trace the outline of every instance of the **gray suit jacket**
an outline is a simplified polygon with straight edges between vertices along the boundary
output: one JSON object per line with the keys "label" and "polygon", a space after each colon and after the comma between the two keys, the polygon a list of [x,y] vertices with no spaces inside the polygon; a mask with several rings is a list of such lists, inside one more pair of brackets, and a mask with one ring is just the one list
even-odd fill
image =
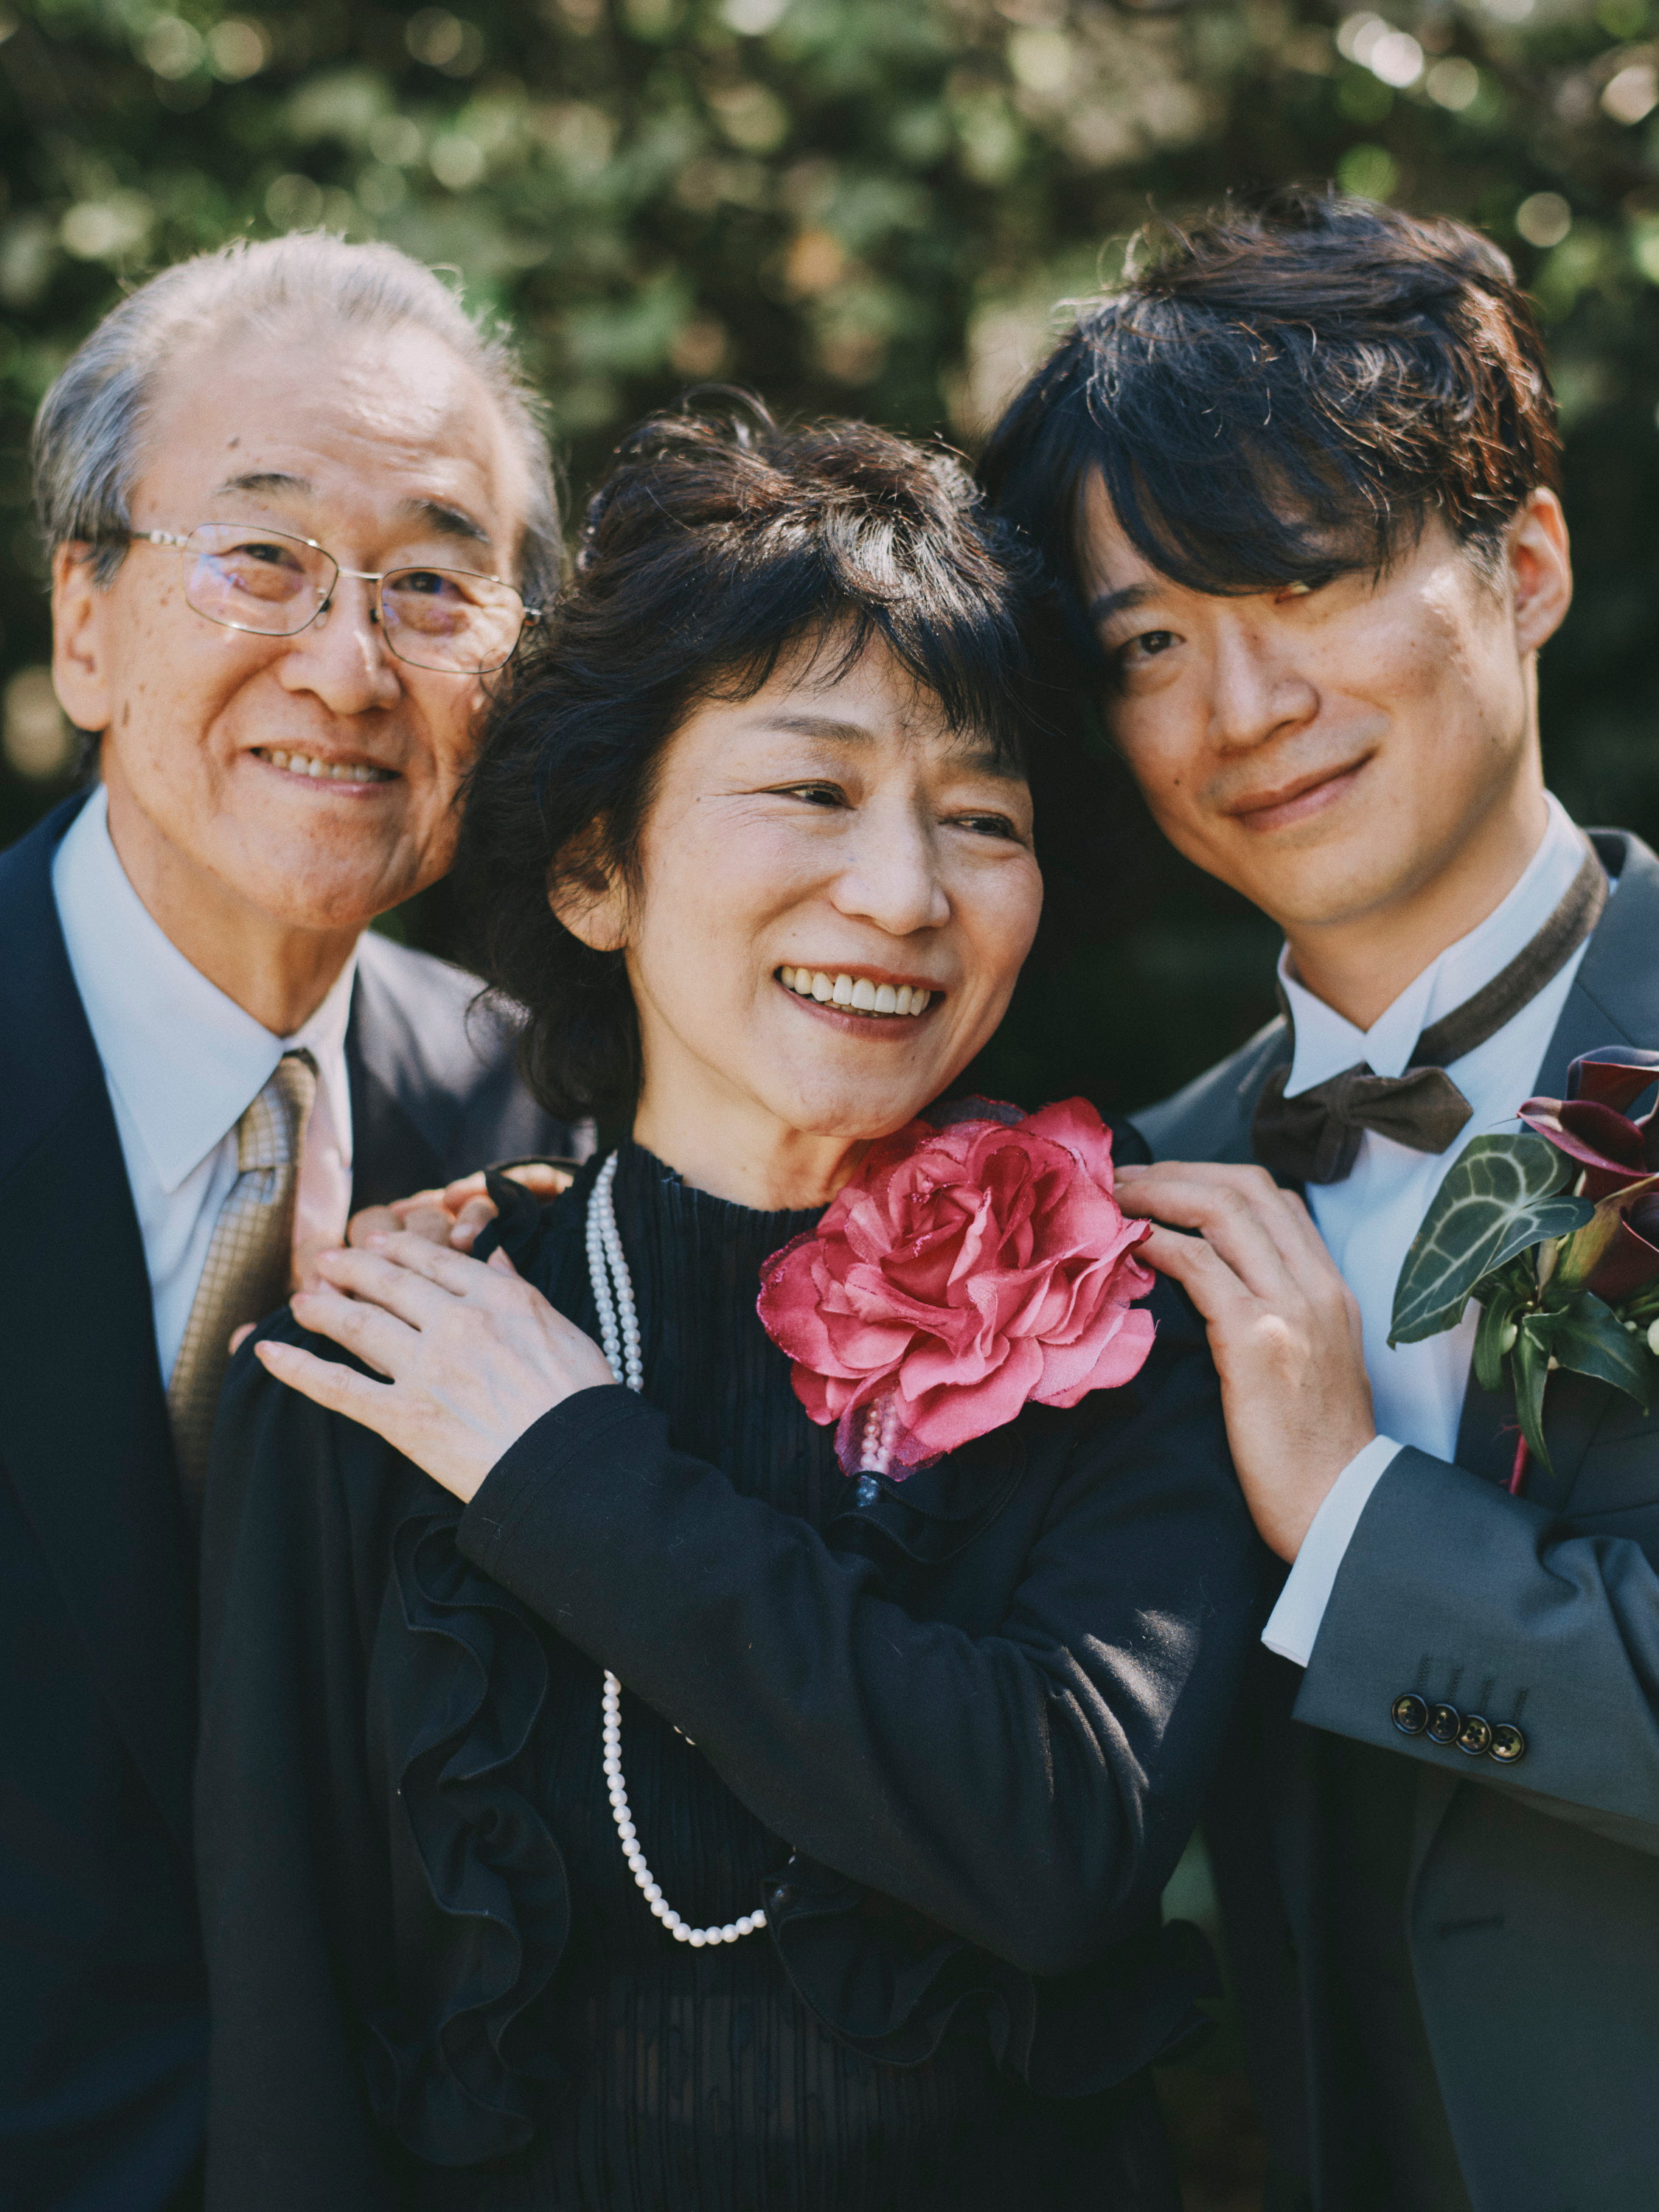
{"label": "gray suit jacket", "polygon": [[[1342,2139],[1329,2008],[1330,1925],[1320,1730],[1380,1747],[1415,1767],[1416,1814],[1406,1913],[1409,1955],[1442,2094],[1475,2212],[1651,2212],[1659,2201],[1659,1419],[1606,1386],[1561,1372],[1550,1386],[1553,1480],[1534,1473],[1523,1499],[1507,1495],[1514,1410],[1470,1381],[1455,1464],[1403,1450],[1376,1487],[1344,1560],[1307,1670],[1259,1653],[1206,1821],[1261,2108],[1275,2156],[1278,2203],[1344,2212],[1364,2191]],[[1571,1059],[1601,1044],[1659,1045],[1659,859],[1633,836],[1597,831],[1596,846],[1619,883],[1580,967],[1534,1087],[1559,1097]],[[1159,1157],[1246,1160],[1255,1099],[1291,1045],[1281,1020],[1174,1097],[1133,1117]],[[1411,1690],[1524,1729],[1526,1755],[1510,1768],[1395,1729],[1392,1701]]]}

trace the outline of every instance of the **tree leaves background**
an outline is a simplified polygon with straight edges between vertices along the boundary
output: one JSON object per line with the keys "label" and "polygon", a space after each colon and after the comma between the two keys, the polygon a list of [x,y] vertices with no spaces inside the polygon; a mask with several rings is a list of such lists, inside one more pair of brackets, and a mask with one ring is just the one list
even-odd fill
{"label": "tree leaves background", "polygon": [[[753,383],[781,410],[855,411],[971,445],[1048,333],[1054,301],[1096,285],[1149,206],[1176,216],[1232,186],[1339,175],[1349,187],[1478,222],[1516,258],[1548,318],[1566,426],[1580,597],[1545,666],[1545,725],[1553,784],[1582,819],[1621,821],[1659,839],[1655,514],[1659,514],[1659,83],[1647,0],[1498,0],[1342,16],[1298,0],[1143,7],[1069,0],[469,0],[465,11],[394,9],[350,0],[241,12],[204,0],[15,0],[0,16],[0,678],[7,684],[0,837],[10,838],[67,787],[54,711],[41,678],[48,635],[24,473],[28,416],[58,366],[124,283],[222,238],[322,222],[453,265],[471,299],[516,322],[579,489],[629,418],[711,375]],[[1271,1012],[1272,930],[1142,835],[1133,803],[1103,765],[1100,805],[1128,832],[1087,944],[1024,994],[988,1073],[1005,1091],[1034,1098],[1084,1087],[1117,1106],[1167,1090]],[[441,894],[392,924],[441,948],[456,924]]]}

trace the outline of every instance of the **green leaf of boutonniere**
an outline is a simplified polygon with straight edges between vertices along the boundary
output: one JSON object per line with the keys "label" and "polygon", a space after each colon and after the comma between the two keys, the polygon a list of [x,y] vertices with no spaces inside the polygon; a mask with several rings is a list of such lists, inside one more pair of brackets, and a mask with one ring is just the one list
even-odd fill
{"label": "green leaf of boutonniere", "polygon": [[1480,1303],[1481,1312],[1474,1349],[1473,1365],[1480,1388],[1494,1393],[1502,1389],[1504,1359],[1514,1346],[1520,1315],[1536,1300],[1536,1275],[1524,1257],[1511,1260],[1506,1267],[1479,1280],[1471,1295]]}
{"label": "green leaf of boutonniere", "polygon": [[1456,1324],[1478,1283],[1515,1255],[1546,1239],[1566,1237],[1589,1222],[1595,1210],[1588,1201],[1565,1194],[1565,1187],[1577,1173],[1576,1164],[1543,1139],[1527,1133],[1478,1137],[1464,1150],[1446,1177],[1407,1254],[1396,1287],[1389,1340],[1391,1345],[1419,1341]]}
{"label": "green leaf of boutonniere", "polygon": [[1551,1364],[1603,1382],[1625,1392],[1647,1412],[1659,1369],[1642,1333],[1632,1334],[1609,1306],[1591,1293],[1575,1290],[1521,1316],[1513,1349],[1517,1415],[1531,1455],[1547,1472],[1553,1472],[1543,1431],[1542,1412],[1545,1387]]}
{"label": "green leaf of boutonniere", "polygon": [[1524,1326],[1520,1329],[1511,1355],[1518,1422],[1532,1457],[1549,1474],[1553,1472],[1544,1437],[1542,1419],[1543,1398],[1548,1371],[1548,1353],[1533,1333]]}
{"label": "green leaf of boutonniere", "polygon": [[1620,1319],[1604,1302],[1589,1292],[1578,1291],[1557,1306],[1528,1316],[1522,1326],[1561,1367],[1603,1381],[1628,1394],[1647,1412],[1656,1365],[1643,1336],[1627,1333]]}

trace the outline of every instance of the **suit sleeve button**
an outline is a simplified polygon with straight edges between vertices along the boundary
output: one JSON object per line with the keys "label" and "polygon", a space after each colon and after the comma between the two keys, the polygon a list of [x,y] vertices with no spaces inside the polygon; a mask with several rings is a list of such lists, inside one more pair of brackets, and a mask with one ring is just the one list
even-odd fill
{"label": "suit sleeve button", "polygon": [[1427,1724],[1428,1708],[1425,1700],[1416,1693],[1403,1693],[1395,1699],[1390,1709],[1391,1717],[1395,1727],[1400,1732],[1409,1736],[1414,1736],[1422,1733]]}
{"label": "suit sleeve button", "polygon": [[1426,1732],[1431,1741],[1440,1746],[1449,1746],[1456,1741],[1462,1726],[1462,1717],[1456,1707],[1443,1702],[1430,1705],[1427,1717]]}
{"label": "suit sleeve button", "polygon": [[1490,1751],[1493,1736],[1492,1724],[1480,1714],[1464,1715],[1462,1727],[1455,1740],[1458,1751],[1471,1758],[1477,1758]]}
{"label": "suit sleeve button", "polygon": [[1492,1728],[1487,1755],[1498,1763],[1513,1764],[1523,1758],[1528,1748],[1526,1738],[1519,1727],[1512,1723],[1498,1723]]}

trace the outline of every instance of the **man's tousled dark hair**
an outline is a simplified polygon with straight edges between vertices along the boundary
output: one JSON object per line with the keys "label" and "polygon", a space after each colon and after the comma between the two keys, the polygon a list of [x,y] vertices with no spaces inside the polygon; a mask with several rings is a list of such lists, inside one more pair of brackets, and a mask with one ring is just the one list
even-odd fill
{"label": "man's tousled dark hair", "polygon": [[662,749],[692,710],[708,697],[750,697],[795,650],[827,653],[842,666],[879,639],[919,688],[936,697],[952,728],[971,729],[1023,769],[1037,714],[1026,622],[1037,595],[1038,563],[1008,526],[991,515],[959,457],[853,422],[781,427],[749,395],[723,393],[646,421],[626,437],[587,509],[573,574],[537,646],[495,708],[467,792],[459,866],[479,917],[484,967],[494,990],[524,1011],[520,1058],[530,1086],[556,1116],[625,1115],[637,1097],[640,1036],[623,954],[586,947],[552,915],[550,890],[636,884],[640,841]]}
{"label": "man's tousled dark hair", "polygon": [[1505,256],[1472,229],[1450,219],[1422,220],[1336,193],[1292,189],[1218,210],[1188,226],[1150,225],[1133,244],[1121,286],[1081,308],[1070,332],[1009,406],[988,444],[981,471],[999,507],[1042,547],[1059,575],[1075,574],[1079,502],[1091,473],[1101,477],[1119,522],[1144,558],[1182,585],[1213,593],[1243,593],[1387,566],[1436,514],[1488,565],[1515,514],[1534,489],[1558,483],[1559,445],[1541,335]]}

